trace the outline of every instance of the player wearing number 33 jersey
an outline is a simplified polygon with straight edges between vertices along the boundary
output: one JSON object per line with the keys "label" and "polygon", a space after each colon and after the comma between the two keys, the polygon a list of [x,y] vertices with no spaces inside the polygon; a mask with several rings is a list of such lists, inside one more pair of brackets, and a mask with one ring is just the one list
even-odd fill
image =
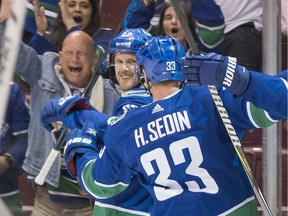
{"label": "player wearing number 33 jersey", "polygon": [[[90,161],[83,166],[77,160],[77,170],[80,182],[83,188],[95,197],[102,199],[116,195],[129,186],[132,176],[138,175],[140,182],[149,192],[153,199],[150,210],[151,215],[195,215],[199,216],[220,215],[257,215],[256,203],[252,188],[211,97],[207,86],[199,86],[185,85],[182,89],[177,88],[167,96],[148,105],[130,110],[109,126],[104,137],[105,146],[99,154],[99,158],[91,157]],[[237,97],[227,90],[220,87],[216,87],[238,135],[245,131],[260,127],[265,127],[280,119],[287,119],[287,110],[283,101],[287,104],[287,83],[282,79],[261,74],[249,72],[249,85],[237,92],[242,92]],[[157,43],[165,54],[165,46],[180,46],[176,40],[168,37],[154,39],[140,50],[143,55],[147,53],[150,62],[156,59],[153,44],[153,40],[158,40]],[[161,78],[149,75],[149,67],[139,60],[140,64],[143,63],[146,75],[146,80],[150,81],[153,90],[153,78],[156,83],[166,79],[168,74],[168,80],[182,80],[181,72],[177,75],[178,65],[173,74],[167,73]],[[168,49],[169,67],[174,54]],[[158,66],[155,63],[151,70]],[[172,49],[180,52],[177,47]],[[157,95],[152,91],[153,98]],[[160,64],[159,68],[163,68]]]}

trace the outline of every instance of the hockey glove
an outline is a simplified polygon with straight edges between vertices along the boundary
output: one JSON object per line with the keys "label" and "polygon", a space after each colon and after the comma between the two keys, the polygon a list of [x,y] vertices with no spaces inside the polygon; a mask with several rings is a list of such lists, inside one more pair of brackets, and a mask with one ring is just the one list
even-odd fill
{"label": "hockey glove", "polygon": [[97,111],[91,110],[82,110],[74,112],[65,118],[64,125],[66,128],[73,129],[77,128],[81,129],[84,125],[86,121],[88,121],[95,122],[98,126],[98,136],[97,134],[98,139],[97,144],[101,147],[102,147],[104,142],[103,140],[104,134],[106,130],[108,125],[107,122],[109,118],[109,116],[103,113]]}
{"label": "hockey glove", "polygon": [[107,126],[107,121],[109,117],[109,116],[96,110],[80,110],[75,112],[74,112],[67,116],[64,121],[64,126],[70,129],[78,128],[81,129],[84,125],[86,121],[91,121],[97,123],[99,127],[102,124],[106,124]]}
{"label": "hockey glove", "polygon": [[85,98],[78,96],[68,96],[70,97],[57,98],[53,98],[48,100],[44,106],[41,113],[41,122],[44,127],[50,132],[53,128],[52,123],[58,121],[64,122],[65,118],[70,114],[78,110],[95,110],[95,109]]}
{"label": "hockey glove", "polygon": [[249,71],[245,68],[237,64],[237,59],[233,57],[228,57],[214,53],[209,53],[206,55],[194,55],[179,59],[179,63],[181,67],[183,74],[184,80],[193,85],[220,85],[224,87],[228,90],[235,95],[240,95],[244,92],[247,87],[249,83]]}
{"label": "hockey glove", "polygon": [[96,141],[97,143],[97,136],[98,128],[97,124],[93,123],[94,122],[87,121],[84,125],[82,129],[75,129],[70,131],[66,139],[66,144],[64,150],[64,157],[67,168],[69,172],[72,176],[76,176],[77,174],[76,163],[76,157],[82,156],[83,154],[91,152],[93,153],[97,153],[101,150],[97,146]]}

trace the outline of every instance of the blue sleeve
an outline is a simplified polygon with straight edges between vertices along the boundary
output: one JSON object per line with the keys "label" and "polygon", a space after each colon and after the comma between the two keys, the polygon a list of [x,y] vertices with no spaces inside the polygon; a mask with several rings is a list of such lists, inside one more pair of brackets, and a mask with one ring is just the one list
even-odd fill
{"label": "blue sleeve", "polygon": [[[58,52],[58,51],[54,45],[47,40],[47,38],[40,35],[36,33],[35,33],[29,42],[28,45],[34,49],[37,53],[38,55],[42,55],[46,52]],[[81,29],[77,26],[74,26],[68,30],[66,35],[67,35],[72,32]]]}
{"label": "blue sleeve", "polygon": [[200,50],[206,52],[216,51],[220,49],[224,40],[224,32],[225,24],[224,17],[221,10],[220,6],[216,4],[215,0],[191,0],[191,13],[193,18],[195,22],[195,26],[197,33],[197,39],[198,45]]}
{"label": "blue sleeve", "polygon": [[75,31],[79,30],[77,31],[81,30],[79,26],[74,26],[68,30],[66,34],[66,36],[72,32]]}
{"label": "blue sleeve", "polygon": [[28,144],[28,133],[24,133],[26,134],[18,135],[20,137],[14,138],[17,139],[15,143],[8,152],[9,153],[11,154],[14,160],[14,161],[18,168],[22,168],[21,167],[25,158],[25,154]]}
{"label": "blue sleeve", "polygon": [[251,76],[251,80],[248,87],[242,95],[235,97],[229,91],[225,90],[221,87],[218,88],[218,92],[228,113],[229,118],[237,131],[245,131],[257,128],[263,128],[268,127],[272,125],[281,119],[287,119],[287,99],[288,95],[287,88],[287,81],[282,78],[286,76],[284,72],[273,77],[260,73],[256,72],[252,72]]}
{"label": "blue sleeve", "polygon": [[93,38],[95,45],[95,49],[99,56],[100,58],[104,53],[106,49],[107,51],[111,40],[113,39],[114,35],[114,31],[112,29],[108,28],[100,28],[93,34]]}
{"label": "blue sleeve", "polygon": [[225,121],[225,116],[229,119],[230,119],[232,124],[238,135],[239,135],[240,132],[247,131],[253,129],[257,128],[256,127],[253,123],[253,119],[249,117],[249,112],[248,105],[249,107],[247,100],[244,98],[239,99],[241,98],[236,99],[234,98],[232,93],[231,93],[227,90],[223,89],[223,87],[218,87],[217,89],[220,97],[227,112],[227,115],[225,115],[225,111],[221,109],[221,105],[217,108],[215,107],[216,112],[221,112],[223,116],[222,117]]}
{"label": "blue sleeve", "polygon": [[131,19],[130,20],[127,25],[127,28],[142,28],[147,30],[150,26],[150,22],[154,15],[155,8],[154,3],[155,5],[154,1],[150,4],[147,6],[145,5],[143,0],[139,2],[136,9],[133,14]]}
{"label": "blue sleeve", "polygon": [[44,37],[36,33],[31,39],[28,44],[31,47],[38,53],[36,54],[42,55],[46,52],[49,51],[53,52],[57,52],[57,51],[54,45],[51,43]]}
{"label": "blue sleeve", "polygon": [[77,173],[81,187],[86,192],[91,196],[97,199],[104,199],[115,196],[125,190],[129,186],[131,179],[131,171],[115,152],[111,148],[107,148],[106,141],[105,146],[99,154],[99,158],[97,153],[87,153],[79,159],[77,159]]}
{"label": "blue sleeve", "polygon": [[12,142],[14,142],[10,149],[8,151],[13,157],[15,161],[19,168],[21,166],[25,157],[25,153],[27,148],[28,138],[28,129],[30,117],[28,108],[25,103],[25,95],[20,89],[17,84],[14,84],[11,89],[11,92],[9,100],[9,105],[10,103],[9,109],[13,109],[13,111],[8,113],[13,114],[12,119]]}
{"label": "blue sleeve", "polygon": [[214,0],[191,0],[191,13],[192,13],[195,20],[200,24],[211,27],[215,27],[222,26],[224,23],[224,18],[221,10],[219,4],[218,6]]}
{"label": "blue sleeve", "polygon": [[288,80],[288,69],[285,70],[280,72],[273,76],[276,77],[277,77],[285,79],[287,82]]}
{"label": "blue sleeve", "polygon": [[[252,71],[250,74],[250,81],[247,88],[244,92],[240,97],[243,97],[254,104],[257,107],[265,110],[276,119],[287,119],[287,103],[288,93],[287,89],[288,85],[286,80],[281,78],[287,76],[287,71],[273,77],[268,75]],[[279,79],[279,76],[283,76],[281,77]]]}

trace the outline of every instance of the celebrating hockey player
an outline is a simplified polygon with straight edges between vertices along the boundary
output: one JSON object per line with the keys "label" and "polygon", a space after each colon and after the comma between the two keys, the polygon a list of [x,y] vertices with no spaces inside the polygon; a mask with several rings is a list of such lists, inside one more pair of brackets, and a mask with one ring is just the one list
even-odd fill
{"label": "celebrating hockey player", "polygon": [[[131,177],[137,175],[141,183],[149,192],[153,199],[150,208],[150,215],[185,215],[190,212],[196,215],[257,215],[257,207],[252,188],[214,104],[207,86],[195,86],[195,82],[199,85],[216,85],[222,99],[236,131],[240,132],[264,126],[261,122],[275,121],[287,118],[287,82],[283,79],[249,71],[237,64],[236,60],[227,57],[209,53],[204,59],[194,56],[181,60],[179,65],[178,59],[184,58],[184,51],[182,45],[175,39],[169,36],[154,38],[137,52],[137,62],[140,66],[139,71],[144,73],[145,81],[153,97],[153,103],[143,107],[130,110],[115,121],[106,129],[104,140],[105,146],[98,155],[96,151],[98,127],[95,122],[87,121],[82,129],[72,130],[68,136],[65,152],[66,164],[75,166],[82,187],[87,191],[102,199],[116,195],[127,188],[131,182]],[[265,110],[267,118],[260,122],[255,115],[251,114],[251,109],[261,112],[260,108]],[[181,67],[188,82],[183,88],[179,88],[183,78]],[[233,76],[227,76],[226,70],[233,72]],[[229,69],[229,64],[233,64],[233,70]],[[256,106],[251,106],[251,102]]]}

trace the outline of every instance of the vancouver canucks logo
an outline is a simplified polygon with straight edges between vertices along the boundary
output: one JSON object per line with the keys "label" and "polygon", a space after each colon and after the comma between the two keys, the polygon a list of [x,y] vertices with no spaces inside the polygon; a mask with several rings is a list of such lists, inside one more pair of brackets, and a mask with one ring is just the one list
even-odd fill
{"label": "vancouver canucks logo", "polygon": [[107,122],[109,126],[110,125],[114,125],[115,124],[126,116],[127,112],[124,112],[121,116],[117,117],[117,116],[110,117]]}

